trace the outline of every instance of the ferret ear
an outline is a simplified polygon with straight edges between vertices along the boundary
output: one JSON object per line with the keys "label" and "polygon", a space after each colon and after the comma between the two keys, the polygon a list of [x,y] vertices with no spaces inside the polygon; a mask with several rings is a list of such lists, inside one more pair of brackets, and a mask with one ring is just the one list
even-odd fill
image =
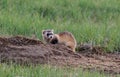
{"label": "ferret ear", "polygon": [[42,30],[42,34],[46,33],[45,32],[45,30]]}
{"label": "ferret ear", "polygon": [[53,28],[51,31],[54,32]]}

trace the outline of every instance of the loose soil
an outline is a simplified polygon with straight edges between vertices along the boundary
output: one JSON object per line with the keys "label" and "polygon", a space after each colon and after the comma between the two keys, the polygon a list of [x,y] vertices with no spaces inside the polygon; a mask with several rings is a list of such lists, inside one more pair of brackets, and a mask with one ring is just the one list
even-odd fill
{"label": "loose soil", "polygon": [[102,72],[105,72],[111,74],[120,74],[120,53],[103,53],[103,49],[102,48],[98,46],[94,47],[83,45],[78,46],[77,51],[77,52],[73,53],[70,49],[63,45],[55,44],[56,45],[48,44],[44,44],[42,41],[28,38],[26,37],[18,36],[14,36],[16,37],[0,37],[0,62],[3,63],[12,63],[10,62],[16,63],[28,65],[31,64],[35,65],[38,64],[47,64],[59,66],[79,67],[81,67],[87,69],[94,70],[98,70]]}

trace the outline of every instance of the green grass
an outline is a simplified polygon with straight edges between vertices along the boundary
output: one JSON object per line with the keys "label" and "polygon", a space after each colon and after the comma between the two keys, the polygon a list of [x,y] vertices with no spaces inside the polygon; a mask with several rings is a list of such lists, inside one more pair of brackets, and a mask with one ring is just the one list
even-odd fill
{"label": "green grass", "polygon": [[89,0],[91,1],[85,0],[75,0],[77,1],[69,0],[23,0],[0,0],[0,35],[21,35],[30,36],[33,34],[35,34],[38,38],[42,39],[41,36],[41,31],[44,29],[54,29],[56,33],[59,32],[67,30],[68,31],[72,32],[77,40],[78,43],[86,43],[92,42],[94,46],[95,45],[106,46],[108,51],[120,51],[120,33],[120,21],[120,1],[118,0]]}
{"label": "green grass", "polygon": [[[41,31],[44,29],[54,29],[56,33],[59,32],[67,30],[68,31],[72,32],[77,40],[78,44],[83,43],[93,43],[93,45],[98,45],[107,47],[107,51],[120,51],[120,1],[118,0],[68,0],[0,0],[0,34],[1,36],[20,35],[31,36],[34,34],[41,40],[42,40]],[[110,77],[96,72],[92,73],[88,71],[82,71],[82,69],[64,69],[53,67],[45,66],[29,67],[25,67],[10,65],[12,66],[4,65],[0,65],[0,77],[14,77],[18,76],[29,77]]]}
{"label": "green grass", "polygon": [[111,75],[101,73],[101,74],[97,72],[93,71],[90,72],[86,70],[86,71],[80,68],[64,68],[48,66],[44,65],[44,67],[40,65],[38,66],[26,66],[12,65],[14,64],[10,65],[2,64],[0,66],[0,76],[3,77],[110,77]]}

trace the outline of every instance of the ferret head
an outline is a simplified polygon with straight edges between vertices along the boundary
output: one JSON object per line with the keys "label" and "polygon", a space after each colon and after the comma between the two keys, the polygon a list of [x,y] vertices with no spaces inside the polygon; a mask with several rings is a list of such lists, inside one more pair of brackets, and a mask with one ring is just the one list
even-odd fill
{"label": "ferret head", "polygon": [[53,30],[47,29],[48,30],[43,30],[42,32],[42,36],[45,38],[49,39],[53,38],[54,32]]}

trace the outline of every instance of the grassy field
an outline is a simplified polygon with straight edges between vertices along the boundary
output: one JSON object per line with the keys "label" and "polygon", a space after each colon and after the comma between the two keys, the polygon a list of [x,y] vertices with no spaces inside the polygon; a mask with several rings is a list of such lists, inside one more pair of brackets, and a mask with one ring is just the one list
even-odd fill
{"label": "grassy field", "polygon": [[41,66],[32,67],[34,66],[28,66],[30,67],[24,66],[20,66],[16,65],[18,66],[12,64],[12,65],[1,64],[0,67],[0,76],[3,77],[111,77],[109,76],[113,77],[111,75],[100,73],[93,71],[89,72],[91,71],[84,70],[80,68],[67,68],[53,67],[44,65],[44,67],[40,65]]}
{"label": "grassy field", "polygon": [[[120,0],[0,0],[0,34],[1,36],[20,35],[31,36],[34,34],[41,40],[42,40],[41,31],[44,29],[54,29],[56,33],[59,32],[64,31],[68,31],[72,32],[77,40],[78,44],[83,43],[91,43],[95,45],[105,46],[107,51],[112,51],[110,52],[116,51],[120,51]],[[108,77],[106,76],[95,72],[93,73],[87,72],[87,71],[83,73],[81,69],[73,70],[70,71],[57,68],[52,69],[48,67],[42,67],[40,66],[36,68],[29,67],[31,68],[15,66],[0,65],[0,76],[5,77],[14,77],[18,75],[18,77],[39,77],[40,75],[43,77],[81,77],[82,74],[82,77]]]}
{"label": "grassy field", "polygon": [[78,43],[91,43],[94,45],[98,45],[107,47],[107,50],[112,51],[120,51],[120,33],[119,35],[120,31],[120,1],[118,0],[89,0],[91,1],[85,0],[75,0],[77,1],[69,0],[51,0],[53,1],[49,0],[0,0],[0,35],[21,35],[32,36],[32,34],[35,34],[40,40],[41,38],[41,31],[44,29],[54,29],[56,33],[59,32],[67,30],[68,31],[72,32],[77,40]]}

